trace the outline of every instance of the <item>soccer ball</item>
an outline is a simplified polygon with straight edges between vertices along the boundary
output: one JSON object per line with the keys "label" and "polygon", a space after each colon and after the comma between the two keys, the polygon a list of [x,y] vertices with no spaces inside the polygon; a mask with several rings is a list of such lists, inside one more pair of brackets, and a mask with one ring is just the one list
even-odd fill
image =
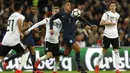
{"label": "soccer ball", "polygon": [[77,17],[81,16],[81,11],[79,9],[75,8],[74,10],[73,8],[72,15],[72,16]]}

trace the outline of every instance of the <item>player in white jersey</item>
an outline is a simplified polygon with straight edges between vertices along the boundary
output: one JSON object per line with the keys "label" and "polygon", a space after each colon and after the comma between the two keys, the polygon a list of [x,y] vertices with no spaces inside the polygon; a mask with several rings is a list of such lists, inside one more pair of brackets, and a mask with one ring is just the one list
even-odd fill
{"label": "player in white jersey", "polygon": [[[46,18],[41,21],[35,24],[24,33],[29,34],[27,33],[31,32],[31,30],[32,30],[38,27],[38,26],[45,25],[46,27],[45,43],[46,44],[45,47],[46,55],[45,55],[38,59],[37,60],[35,64],[36,69],[37,68],[40,62],[40,61],[45,60],[49,58],[55,57],[56,62],[55,60],[54,64],[54,68],[53,70],[54,72],[52,73],[56,73],[57,71],[57,69],[59,65],[58,66],[59,62],[58,58],[59,60],[58,56],[62,54],[59,54],[59,38],[61,27],[62,29],[61,21],[58,19],[55,20],[54,23],[55,26],[53,27],[54,29],[54,35],[51,35],[50,32],[50,28],[49,21],[50,23],[50,18]],[[59,8],[57,7],[53,7],[52,12],[53,15],[57,13],[59,10]]]}
{"label": "player in white jersey", "polygon": [[114,51],[115,55],[115,59],[113,61],[115,62],[116,68],[116,73],[120,73],[119,68],[120,59],[119,52],[119,43],[118,36],[119,38],[117,26],[118,20],[120,16],[116,11],[116,2],[110,2],[109,7],[110,11],[105,12],[102,17],[100,22],[100,26],[101,25],[105,26],[104,34],[103,43],[103,49],[101,54],[100,52],[100,54],[97,61],[95,68],[95,72],[98,73],[99,73],[99,64],[101,60],[106,53],[108,48],[109,48],[110,44],[112,44]]}
{"label": "player in white jersey", "polygon": [[23,65],[26,63],[29,53],[29,52],[26,47],[22,44],[20,40],[24,37],[22,32],[22,28],[23,22],[25,18],[21,13],[23,9],[22,3],[20,2],[16,2],[14,5],[14,9],[15,11],[8,19],[7,31],[2,41],[2,45],[0,49],[0,60],[2,60],[8,53],[11,49],[13,49],[17,52],[16,53],[22,56],[20,62],[19,66],[17,67],[19,68],[17,68],[15,73],[22,73],[21,68],[22,70]]}

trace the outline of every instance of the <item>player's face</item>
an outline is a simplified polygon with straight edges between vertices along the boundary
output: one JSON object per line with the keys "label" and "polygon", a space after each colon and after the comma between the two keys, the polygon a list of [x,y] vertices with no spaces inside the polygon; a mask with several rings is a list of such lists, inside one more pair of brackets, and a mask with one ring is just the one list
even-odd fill
{"label": "player's face", "polygon": [[109,7],[111,11],[115,11],[116,9],[116,4],[115,3],[111,3]]}
{"label": "player's face", "polygon": [[58,9],[54,9],[52,13],[54,16],[58,11],[59,13],[59,7]]}
{"label": "player's face", "polygon": [[65,4],[65,10],[69,12],[71,12],[71,4],[69,2]]}
{"label": "player's face", "polygon": [[31,7],[31,11],[34,15],[37,11],[37,7]]}

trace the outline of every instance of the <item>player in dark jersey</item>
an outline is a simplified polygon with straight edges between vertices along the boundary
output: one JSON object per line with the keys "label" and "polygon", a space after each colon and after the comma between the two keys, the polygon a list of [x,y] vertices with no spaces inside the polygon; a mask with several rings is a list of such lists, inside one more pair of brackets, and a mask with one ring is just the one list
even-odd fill
{"label": "player in dark jersey", "polygon": [[[63,41],[64,41],[66,45],[64,53],[64,55],[68,55],[71,51],[71,47],[72,48],[75,50],[76,54],[76,61],[78,68],[79,71],[81,71],[81,73],[88,73],[86,72],[85,71],[81,66],[80,63],[80,48],[78,44],[76,42],[74,37],[75,37],[76,26],[75,25],[76,21],[79,20],[86,24],[91,25],[89,22],[82,17],[78,17],[76,18],[71,15],[71,3],[69,2],[65,2],[64,7],[64,9],[58,13],[56,14],[52,17],[51,16],[50,23],[50,32],[53,36],[54,31],[53,28],[53,20],[57,19],[58,17],[62,22],[63,36]],[[86,29],[88,27],[87,25]]]}

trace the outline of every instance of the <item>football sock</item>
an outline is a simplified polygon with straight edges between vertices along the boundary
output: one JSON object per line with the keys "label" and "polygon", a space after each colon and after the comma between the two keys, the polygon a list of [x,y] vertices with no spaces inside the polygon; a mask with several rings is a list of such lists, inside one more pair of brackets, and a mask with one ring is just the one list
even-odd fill
{"label": "football sock", "polygon": [[120,61],[119,50],[117,50],[113,51],[115,52],[115,58],[116,70],[119,70],[119,65]]}
{"label": "football sock", "polygon": [[35,53],[33,56],[31,53],[31,59],[33,67],[33,71],[35,71],[36,70],[34,66],[36,60]]}
{"label": "football sock", "polygon": [[39,58],[40,61],[48,59],[48,56],[46,55],[43,56]]}
{"label": "football sock", "polygon": [[55,60],[54,65],[53,71],[56,72],[59,66],[59,63],[61,62],[56,62]]}
{"label": "football sock", "polygon": [[104,54],[105,53],[101,52],[98,57],[97,64],[95,65],[99,65],[100,62],[104,56]]}
{"label": "football sock", "polygon": [[29,55],[29,51],[25,53],[22,55],[20,62],[19,60],[19,65],[17,69],[20,70],[22,70],[22,68],[26,63]]}
{"label": "football sock", "polygon": [[78,69],[81,68],[80,61],[80,53],[76,53],[75,55],[77,55],[75,57],[78,68]]}

